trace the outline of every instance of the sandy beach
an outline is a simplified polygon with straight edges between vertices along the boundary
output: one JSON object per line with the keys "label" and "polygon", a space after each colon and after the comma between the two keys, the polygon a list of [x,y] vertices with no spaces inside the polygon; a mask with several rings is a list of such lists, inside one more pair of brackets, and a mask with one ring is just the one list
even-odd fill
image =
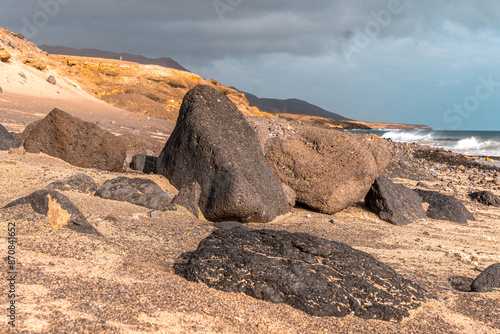
{"label": "sandy beach", "polygon": [[[253,228],[263,228],[307,233],[319,237],[346,243],[373,256],[392,267],[400,274],[419,283],[437,298],[424,304],[400,323],[366,320],[351,315],[344,318],[310,316],[287,305],[264,302],[243,294],[227,293],[211,289],[201,283],[190,282],[174,273],[173,266],[183,252],[195,250],[198,244],[215,229],[212,223],[197,219],[181,207],[176,211],[163,211],[160,218],[149,218],[147,208],[73,192],[64,192],[77,206],[103,237],[87,236],[67,229],[53,230],[44,216],[38,215],[26,205],[0,211],[1,230],[6,232],[9,223],[15,222],[17,227],[18,287],[18,332],[37,333],[303,333],[500,333],[500,292],[472,293],[468,291],[472,281],[485,267],[500,261],[500,209],[473,203],[466,195],[471,191],[488,189],[499,195],[499,186],[489,180],[499,176],[498,170],[435,162],[430,159],[412,158],[416,151],[431,152],[415,145],[393,144],[394,161],[403,163],[413,174],[394,168],[387,170],[394,181],[413,188],[421,181],[427,180],[421,186],[455,196],[475,215],[477,221],[465,226],[450,222],[426,219],[404,227],[391,225],[381,220],[361,202],[335,215],[323,215],[300,207],[268,224],[249,224]],[[177,193],[163,176],[137,174],[137,172],[115,173],[75,167],[55,158],[42,154],[13,155],[0,151],[0,207],[51,182],[84,172],[100,184],[117,176],[142,177],[155,181],[166,191]],[[17,106],[13,95],[2,95],[2,118],[9,111],[7,128],[18,132],[26,122],[41,117],[46,110],[35,114],[32,107]],[[96,101],[97,110],[106,116],[109,108]],[[9,332],[9,328],[2,322],[2,332]],[[4,260],[1,271],[6,272],[7,264]],[[111,213],[119,218],[106,219]],[[147,124],[146,116],[137,116]]]}

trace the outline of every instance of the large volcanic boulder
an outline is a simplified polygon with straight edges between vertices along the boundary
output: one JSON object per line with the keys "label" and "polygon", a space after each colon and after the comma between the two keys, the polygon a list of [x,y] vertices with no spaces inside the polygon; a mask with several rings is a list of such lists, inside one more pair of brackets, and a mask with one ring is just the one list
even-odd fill
{"label": "large volcanic boulder", "polygon": [[35,212],[46,215],[49,222],[54,229],[68,228],[81,233],[101,235],[87,220],[77,207],[65,196],[54,190],[49,190],[43,189],[34,192],[26,197],[20,198],[6,205],[3,209],[5,209],[24,204],[30,204]]}
{"label": "large volcanic boulder", "polygon": [[10,133],[8,131],[1,123],[0,125],[0,150],[8,150],[11,148],[17,148],[21,145],[20,144],[16,138]]}
{"label": "large volcanic boulder", "polygon": [[215,221],[235,220],[242,222],[268,222],[280,215],[287,213],[290,209],[283,188],[274,175],[270,166],[263,154],[255,133],[232,101],[209,86],[199,86],[189,91],[184,98],[176,126],[157,161],[156,172],[165,176],[181,192],[184,187],[196,189],[193,183],[198,183],[200,192],[186,192],[200,195],[193,198],[190,207],[197,206],[208,220]]}
{"label": "large volcanic boulder", "polygon": [[108,181],[107,181],[96,191],[95,196],[107,199],[126,202],[156,210],[164,210],[171,202],[173,196],[165,192],[152,180],[140,178],[135,178],[119,177]]}
{"label": "large volcanic boulder", "polygon": [[423,204],[422,200],[416,192],[402,185],[395,184],[388,178],[381,176],[372,186],[365,198],[365,204],[377,213],[381,219],[396,225],[408,225],[416,220],[426,218],[426,213],[423,208]]}
{"label": "large volcanic boulder", "polygon": [[375,180],[379,177],[390,161],[390,153],[384,141],[379,137],[371,135],[361,135],[319,128],[307,128],[288,138],[283,140],[278,139],[268,144],[267,157],[279,181],[286,184],[297,193],[297,202],[323,213],[331,214],[338,212],[364,198]]}
{"label": "large volcanic boulder", "polygon": [[471,290],[475,292],[488,292],[493,291],[496,289],[500,290],[500,263],[491,265],[487,268],[472,282],[471,286]]}
{"label": "large volcanic boulder", "polygon": [[33,126],[27,128],[27,135],[24,144],[26,151],[32,153],[44,153],[61,159],[73,165],[85,168],[95,168],[112,171],[121,171],[123,167],[123,163],[126,157],[126,151],[125,147],[117,137],[110,133],[104,131],[97,125],[83,121],[70,115],[67,113],[56,108],[51,111],[45,118]]}
{"label": "large volcanic boulder", "polygon": [[475,217],[467,209],[459,200],[451,196],[445,195],[438,192],[414,189],[424,202],[429,203],[429,207],[427,211],[427,217],[438,220],[446,220],[462,224],[467,224],[469,220],[476,221]]}
{"label": "large volcanic boulder", "polygon": [[488,191],[479,191],[481,192],[477,192],[469,194],[469,197],[473,200],[484,205],[489,206],[500,207],[500,197]]}
{"label": "large volcanic boulder", "polygon": [[175,266],[176,273],[191,281],[202,282],[213,288],[228,292],[244,293],[256,298],[275,303],[284,303],[315,316],[337,316],[341,317],[351,314],[368,319],[391,320],[400,320],[409,314],[408,310],[418,307],[429,295],[423,288],[398,274],[393,269],[366,253],[354,249],[347,245],[301,233],[291,233],[283,231],[255,230],[238,227],[217,229],[199,244],[198,248],[193,252],[183,254],[183,258]]}

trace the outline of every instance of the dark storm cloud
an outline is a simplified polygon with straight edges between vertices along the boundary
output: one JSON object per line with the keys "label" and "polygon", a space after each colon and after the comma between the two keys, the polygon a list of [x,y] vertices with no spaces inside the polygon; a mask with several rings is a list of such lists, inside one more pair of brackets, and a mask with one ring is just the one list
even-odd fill
{"label": "dark storm cloud", "polygon": [[[381,0],[369,1],[354,0],[264,1],[236,0],[176,1],[88,0],[84,1],[72,0],[4,1],[0,16],[2,25],[18,32],[26,28],[26,20],[34,22],[33,16],[46,8],[54,8],[55,2],[60,8],[55,16],[32,37],[35,42],[42,43],[105,48],[146,54],[152,56],[162,56],[168,51],[169,55],[208,61],[226,56],[241,57],[269,53],[287,53],[299,55],[319,55],[339,49],[339,44],[358,28],[363,31],[368,23],[376,19],[374,14],[388,9],[391,4],[397,6],[397,0]],[[390,17],[390,22],[377,34],[377,38],[427,36],[441,32],[443,21],[459,22],[472,31],[487,28],[498,27],[497,18],[500,13],[499,1],[483,1],[478,4],[467,1],[416,1],[401,0],[399,6],[403,9],[399,13]]]}
{"label": "dark storm cloud", "polygon": [[[194,1],[132,0],[0,0],[0,26],[20,33],[31,25],[36,31],[29,39],[38,44],[61,45],[79,48],[87,47],[113,51],[136,53],[151,57],[170,56],[191,70],[207,78],[213,77],[222,82],[262,96],[283,98],[297,97],[351,118],[376,121],[425,123],[444,129],[452,126],[449,110],[469,97],[478,83],[478,78],[493,75],[495,82],[500,82],[497,61],[500,51],[500,0],[369,0],[198,0]],[[466,117],[460,116],[463,129],[499,127],[500,122],[500,89]],[[460,115],[452,114],[454,120]]]}

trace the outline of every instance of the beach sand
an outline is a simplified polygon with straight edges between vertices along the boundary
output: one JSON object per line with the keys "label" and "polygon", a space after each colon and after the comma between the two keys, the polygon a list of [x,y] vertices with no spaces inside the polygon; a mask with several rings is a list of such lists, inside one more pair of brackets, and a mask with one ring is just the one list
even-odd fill
{"label": "beach sand", "polygon": [[[414,159],[409,156],[417,149],[415,145],[394,145],[396,160],[402,161],[414,177],[402,177],[404,173],[394,172],[393,181],[412,187],[425,178],[427,188],[457,196],[478,219],[466,226],[450,222],[425,219],[403,227],[391,225],[381,220],[361,202],[334,215],[324,215],[301,208],[268,224],[249,224],[253,228],[264,228],[307,233],[319,237],[346,243],[373,256],[392,267],[400,274],[420,284],[436,297],[415,310],[400,323],[361,319],[357,317],[314,317],[286,305],[266,302],[245,295],[214,290],[201,283],[193,283],[174,273],[173,265],[183,252],[191,251],[215,229],[211,223],[194,217],[181,207],[176,211],[164,211],[161,218],[150,219],[146,208],[73,192],[64,192],[104,237],[84,235],[67,229],[54,230],[45,218],[35,214],[28,205],[0,211],[1,253],[7,256],[6,234],[9,222],[15,222],[17,229],[17,318],[15,332],[6,324],[6,315],[0,323],[0,332],[47,333],[500,333],[500,292],[480,293],[467,292],[472,281],[485,267],[500,261],[500,208],[486,207],[472,202],[467,196],[469,191],[488,189],[500,196],[499,186],[489,180],[495,178],[498,171],[437,162],[427,159]],[[158,133],[146,129],[157,125],[164,136],[157,140],[166,140],[174,124],[137,115],[124,116],[126,112],[108,106],[97,100],[83,99],[80,106],[77,98],[52,98],[44,96],[25,96],[4,88],[4,94],[0,96],[0,120],[9,130],[19,132],[28,123],[42,117],[54,107],[58,107],[86,120],[95,121],[100,117],[115,121],[114,133],[126,133],[128,126],[139,130],[136,135],[149,139]],[[99,184],[118,176],[143,177],[156,181],[165,191],[177,193],[163,176],[132,173],[117,173],[74,167],[58,159],[42,154],[15,155],[0,151],[0,207],[51,183],[79,173],[87,173]],[[7,305],[7,293],[1,293],[0,304]],[[111,214],[118,215],[118,221],[109,221],[104,218]],[[7,261],[2,261],[1,272],[7,273]],[[7,291],[7,284],[4,279],[1,288]]]}

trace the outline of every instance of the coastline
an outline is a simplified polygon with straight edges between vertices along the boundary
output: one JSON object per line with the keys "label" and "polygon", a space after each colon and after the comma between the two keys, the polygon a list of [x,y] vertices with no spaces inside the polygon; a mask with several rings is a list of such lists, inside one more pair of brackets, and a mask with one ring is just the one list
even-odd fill
{"label": "coastline", "polygon": [[[231,293],[209,288],[204,284],[189,281],[175,272],[175,265],[183,260],[183,254],[194,250],[219,226],[194,215],[182,206],[155,212],[144,207],[66,189],[61,191],[81,212],[88,222],[100,235],[81,234],[69,229],[55,229],[46,216],[35,212],[29,204],[0,210],[0,226],[5,241],[11,224],[16,225],[17,313],[17,331],[31,333],[346,333],[500,333],[500,291],[471,293],[471,283],[485,268],[500,261],[500,208],[485,206],[471,200],[469,193],[486,190],[500,196],[500,168],[482,162],[481,157],[463,155],[417,144],[388,142],[392,160],[383,175],[395,182],[413,189],[430,190],[457,198],[478,219],[465,225],[443,220],[424,218],[404,226],[390,225],[366,206],[363,199],[335,214],[322,214],[300,206],[266,224],[246,224],[247,228],[298,232],[343,243],[369,254],[427,290],[435,298],[423,303],[400,322],[365,319],[351,315],[343,317],[316,317],[284,304],[267,302],[239,293]],[[56,86],[46,82],[47,73],[15,63],[3,76],[13,82],[0,96],[1,122],[22,141],[21,131],[30,123],[44,117],[52,108],[57,107],[117,135],[125,144],[128,157],[150,151],[158,157],[177,123],[167,119],[162,120],[110,106],[58,76]],[[153,181],[164,191],[176,196],[179,192],[165,177],[126,169],[122,172],[80,168],[45,154],[27,153],[14,149],[0,153],[0,207],[56,182],[83,172],[99,186],[117,177],[140,178]],[[330,120],[306,115],[279,115],[279,117],[246,117],[263,147],[270,138],[287,138],[305,127],[317,126],[335,131],[385,128],[428,129],[424,126]],[[0,331],[7,333],[11,330],[5,322],[0,322]],[[8,272],[10,263],[2,261],[1,270]],[[21,68],[29,80],[18,79]]]}
{"label": "coastline", "polygon": [[[38,216],[26,205],[0,212],[0,228],[6,230],[8,222],[15,221],[18,227],[20,271],[19,329],[34,332],[81,332],[82,325],[90,332],[113,332],[211,333],[232,332],[245,333],[334,332],[394,333],[399,332],[425,333],[431,331],[438,333],[500,333],[500,292],[472,293],[467,290],[474,278],[489,265],[500,261],[500,208],[486,207],[472,201],[466,196],[472,191],[489,190],[500,196],[500,185],[493,179],[500,177],[500,169],[476,163],[475,158],[413,144],[389,142],[394,159],[385,174],[395,182],[410,187],[437,191],[458,198],[478,219],[466,226],[438,220],[424,219],[407,226],[394,226],[383,221],[361,202],[333,215],[320,214],[300,207],[268,224],[248,224],[250,228],[301,232],[351,245],[374,256],[404,276],[419,283],[437,298],[424,304],[399,323],[362,319],[351,315],[343,318],[310,316],[287,305],[264,302],[242,294],[228,293],[208,288],[205,284],[190,282],[175,274],[173,268],[183,252],[195,250],[200,242],[216,229],[212,223],[197,219],[181,207],[176,211],[165,211],[157,218],[150,218],[146,208],[69,191],[64,192],[104,237],[97,239],[68,230],[52,230],[47,220]],[[7,190],[0,194],[0,206],[51,182],[80,173],[87,173],[99,184],[117,176],[140,177],[156,181],[163,190],[176,194],[176,190],[164,177],[133,172],[117,173],[74,167],[58,159],[42,154],[15,155],[0,151],[0,185]],[[269,119],[276,133],[281,136],[300,128],[301,124],[280,119]],[[136,134],[147,142],[153,137],[145,131]],[[116,214],[117,220],[106,219],[111,214]]]}

